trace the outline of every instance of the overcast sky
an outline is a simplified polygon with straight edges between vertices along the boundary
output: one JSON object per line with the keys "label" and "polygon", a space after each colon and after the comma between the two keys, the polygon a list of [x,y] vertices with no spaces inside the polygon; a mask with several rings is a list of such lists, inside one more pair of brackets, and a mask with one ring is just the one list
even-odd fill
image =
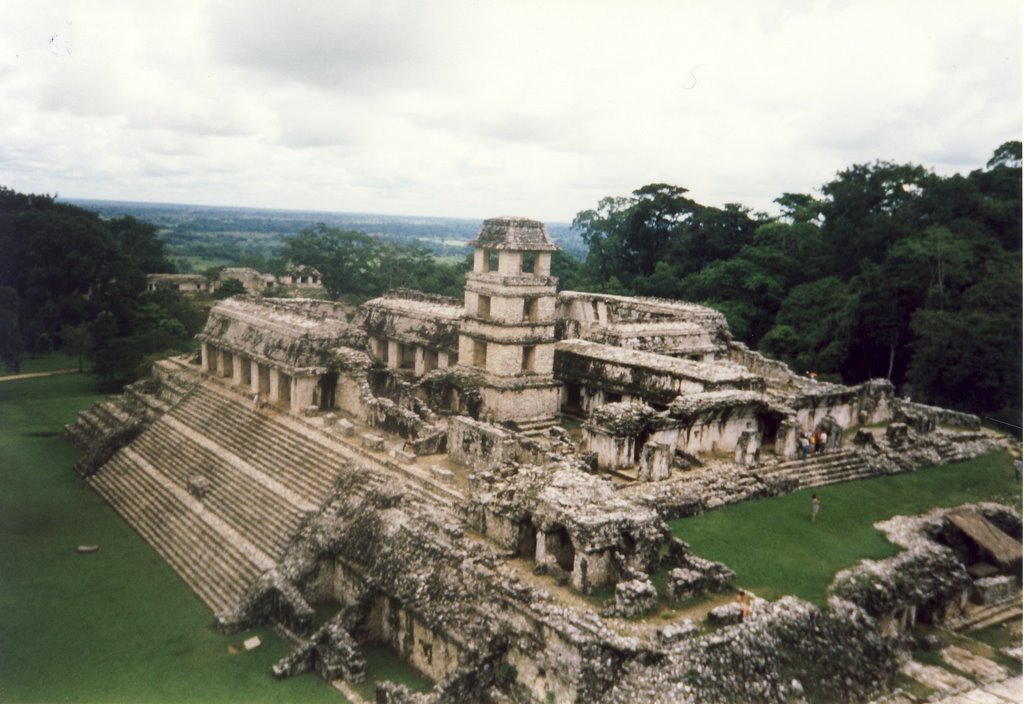
{"label": "overcast sky", "polygon": [[0,0],[0,184],[13,190],[70,197],[483,218],[511,214],[565,222],[606,195],[625,195],[647,183],[664,182],[689,188],[694,199],[711,206],[734,202],[773,212],[772,200],[784,192],[812,192],[845,167],[878,159],[922,164],[944,174],[981,168],[1001,142],[1021,138],[1021,4],[1018,0],[748,1],[597,2],[324,0],[189,2]]}

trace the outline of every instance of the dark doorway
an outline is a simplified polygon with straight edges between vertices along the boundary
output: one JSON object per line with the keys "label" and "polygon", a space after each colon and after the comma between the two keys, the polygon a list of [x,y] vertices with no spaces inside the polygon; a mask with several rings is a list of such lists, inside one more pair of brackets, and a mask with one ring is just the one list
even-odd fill
{"label": "dark doorway", "polygon": [[520,520],[518,527],[518,535],[516,549],[516,554],[530,559],[534,559],[536,555],[536,548],[537,532],[532,522],[532,515],[528,513]]}
{"label": "dark doorway", "polygon": [[320,377],[319,384],[319,409],[323,411],[335,408],[335,399],[338,376],[338,372],[329,372]]}

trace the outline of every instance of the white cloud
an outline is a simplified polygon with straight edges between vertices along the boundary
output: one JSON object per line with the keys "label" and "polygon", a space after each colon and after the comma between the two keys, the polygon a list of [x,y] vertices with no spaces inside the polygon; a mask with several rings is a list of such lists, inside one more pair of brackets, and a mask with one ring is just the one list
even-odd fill
{"label": "white cloud", "polygon": [[1007,0],[917,2],[686,2],[429,2],[207,2],[191,0],[161,6],[105,0],[0,2],[0,184],[23,191],[62,193],[67,196],[479,217],[510,213],[563,221],[607,195],[624,195],[647,183],[661,181],[686,186],[698,201],[715,205],[733,201],[764,210],[784,191],[811,192],[848,165],[881,159],[922,164],[947,173],[981,167],[1000,143],[1021,137],[1021,7]]}

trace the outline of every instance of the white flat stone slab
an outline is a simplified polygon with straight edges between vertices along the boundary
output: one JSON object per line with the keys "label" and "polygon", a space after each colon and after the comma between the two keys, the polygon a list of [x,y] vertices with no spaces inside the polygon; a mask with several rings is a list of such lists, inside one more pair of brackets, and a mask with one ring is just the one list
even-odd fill
{"label": "white flat stone slab", "polygon": [[260,638],[257,636],[253,636],[243,641],[243,646],[245,650],[250,651],[258,647],[262,644]]}
{"label": "white flat stone slab", "polygon": [[371,450],[382,451],[384,448],[384,437],[371,433],[365,433],[361,435],[362,446]]}

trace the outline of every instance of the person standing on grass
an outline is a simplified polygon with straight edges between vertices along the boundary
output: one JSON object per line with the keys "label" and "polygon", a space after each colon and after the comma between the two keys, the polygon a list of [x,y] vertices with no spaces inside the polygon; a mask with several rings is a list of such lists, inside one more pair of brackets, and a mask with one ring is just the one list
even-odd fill
{"label": "person standing on grass", "polygon": [[812,522],[815,522],[820,509],[820,499],[816,493],[812,497]]}

